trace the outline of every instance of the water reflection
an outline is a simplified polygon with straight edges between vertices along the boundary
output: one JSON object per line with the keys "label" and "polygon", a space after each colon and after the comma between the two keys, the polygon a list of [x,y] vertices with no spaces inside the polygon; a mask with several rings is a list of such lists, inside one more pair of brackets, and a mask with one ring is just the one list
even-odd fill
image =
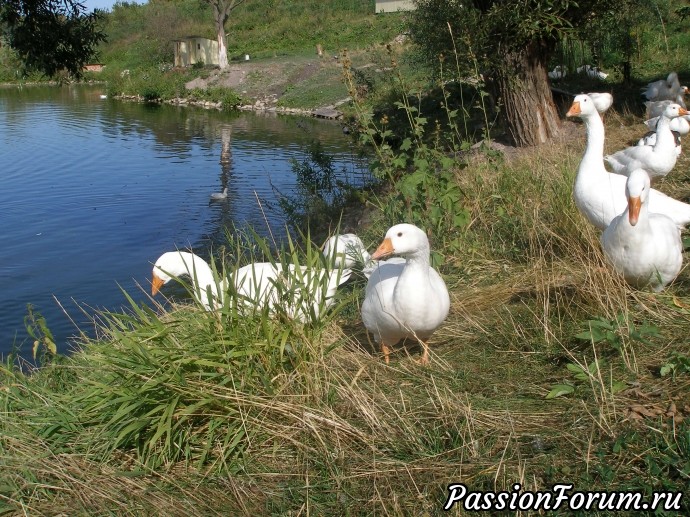
{"label": "water reflection", "polygon": [[[309,144],[317,139],[352,183],[363,181],[364,160],[359,158],[337,124],[285,116],[259,116],[252,114],[232,114],[170,106],[151,106],[100,99],[103,87],[0,88],[0,151],[4,157],[0,178],[0,205],[3,209],[2,245],[0,254],[0,354],[7,352],[15,339],[24,340],[23,321],[27,303],[33,303],[46,318],[63,349],[74,329],[53,298],[53,294],[80,323],[86,319],[73,311],[72,300],[90,307],[114,309],[125,303],[120,286],[140,302],[147,299],[136,283],[146,286],[152,264],[161,253],[178,248],[191,248],[207,258],[212,248],[223,243],[225,232],[248,224],[260,234],[284,235],[285,224],[281,214],[265,208],[276,201],[275,190],[290,194],[296,185],[290,160],[303,161]],[[209,204],[209,195],[228,187],[227,201]]]}

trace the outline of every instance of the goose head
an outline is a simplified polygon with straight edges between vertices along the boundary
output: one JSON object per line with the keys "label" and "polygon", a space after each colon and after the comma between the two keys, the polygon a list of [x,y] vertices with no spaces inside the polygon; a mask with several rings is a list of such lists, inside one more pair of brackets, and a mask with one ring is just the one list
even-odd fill
{"label": "goose head", "polygon": [[637,224],[642,205],[647,201],[650,189],[650,181],[648,173],[643,169],[635,169],[629,176],[626,183],[626,196],[628,200],[628,216],[630,224],[634,226]]}
{"label": "goose head", "polygon": [[329,260],[334,260],[334,266],[339,268],[350,269],[354,267],[356,263],[366,264],[371,258],[362,241],[356,234],[350,233],[345,234],[334,235],[325,242],[322,248],[323,255]]}
{"label": "goose head", "polygon": [[157,259],[152,270],[152,285],[151,292],[154,297],[162,287],[176,277],[180,277],[186,274],[190,276],[195,274],[195,265],[193,257],[191,253],[179,251],[173,252],[166,252]]}
{"label": "goose head", "polygon": [[597,106],[590,96],[586,94],[581,94],[576,96],[569,110],[566,114],[567,117],[579,117],[581,118],[593,115],[599,113]]}
{"label": "goose head", "polygon": [[674,102],[665,107],[664,111],[662,112],[662,116],[671,119],[675,118],[679,116],[688,115],[689,111]]}
{"label": "goose head", "polygon": [[383,241],[374,253],[371,258],[375,260],[379,260],[394,255],[410,258],[416,256],[426,256],[428,259],[429,251],[429,244],[427,236],[425,232],[419,228],[411,224],[402,223],[391,227],[387,232]]}

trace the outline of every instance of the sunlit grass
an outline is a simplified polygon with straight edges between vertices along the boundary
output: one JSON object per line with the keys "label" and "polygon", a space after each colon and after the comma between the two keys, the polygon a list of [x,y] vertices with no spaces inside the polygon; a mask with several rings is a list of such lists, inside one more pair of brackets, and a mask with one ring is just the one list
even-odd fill
{"label": "sunlit grass", "polygon": [[[630,290],[606,265],[595,233],[571,203],[570,190],[582,143],[565,141],[500,162],[478,158],[455,174],[472,221],[462,233],[459,251],[440,249],[447,258],[441,270],[451,290],[451,315],[431,341],[432,365],[424,369],[407,356],[407,346],[397,347],[390,367],[385,366],[369,343],[358,315],[362,282],[343,290],[333,311],[307,326],[265,311],[246,313],[232,301],[219,313],[205,311],[191,301],[103,316],[102,339],[85,341],[80,352],[27,376],[6,364],[2,369],[0,463],[3,474],[0,495],[7,510],[46,513],[93,514],[105,511],[120,514],[206,515],[210,512],[272,514],[306,511],[316,514],[440,514],[448,482],[461,481],[476,490],[510,489],[516,481],[535,491],[567,479],[579,489],[679,489],[687,484],[687,424],[680,419],[688,413],[690,380],[687,372],[661,377],[660,370],[674,353],[686,354],[690,316],[687,271],[663,294]],[[240,240],[227,246],[226,272],[251,260],[264,260],[271,250]],[[319,265],[318,248],[308,246],[273,255],[277,261]],[[579,337],[593,319],[614,322],[614,333],[595,343]],[[376,245],[386,221],[375,220],[363,237],[369,247]],[[558,384],[571,384],[573,392],[550,400],[545,397]],[[625,140],[612,116],[607,124],[612,142]],[[597,368],[579,378],[568,365],[587,366],[596,361]],[[645,325],[658,330],[641,341],[636,333]],[[432,234],[432,246],[444,241]]]}

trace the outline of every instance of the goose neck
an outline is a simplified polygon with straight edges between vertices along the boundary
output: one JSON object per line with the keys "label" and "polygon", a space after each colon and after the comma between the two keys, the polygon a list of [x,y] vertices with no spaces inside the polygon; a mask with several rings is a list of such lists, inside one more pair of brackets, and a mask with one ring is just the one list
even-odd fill
{"label": "goose neck", "polygon": [[605,135],[604,125],[602,120],[598,113],[596,113],[584,118],[587,138],[586,143],[586,147],[582,162],[587,162],[591,160],[595,160],[603,162],[604,145]]}
{"label": "goose neck", "polygon": [[423,249],[411,254],[406,257],[405,271],[426,270],[430,267],[430,254],[429,249]]}

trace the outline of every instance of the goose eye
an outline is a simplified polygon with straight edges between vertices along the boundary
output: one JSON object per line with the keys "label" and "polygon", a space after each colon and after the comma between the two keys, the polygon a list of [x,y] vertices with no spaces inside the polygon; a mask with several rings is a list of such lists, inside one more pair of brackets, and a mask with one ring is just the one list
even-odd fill
{"label": "goose eye", "polygon": [[397,236],[400,237],[402,237],[403,233],[402,232],[398,232]]}

